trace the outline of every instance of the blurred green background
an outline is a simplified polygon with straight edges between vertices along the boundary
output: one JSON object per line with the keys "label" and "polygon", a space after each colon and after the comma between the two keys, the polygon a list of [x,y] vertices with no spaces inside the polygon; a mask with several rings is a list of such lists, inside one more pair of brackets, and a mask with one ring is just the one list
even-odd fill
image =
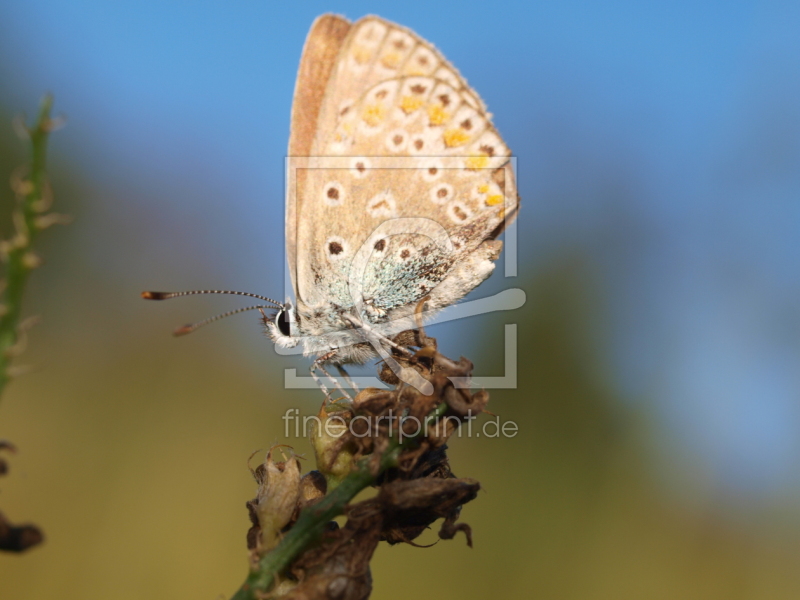
{"label": "blurred green background", "polygon": [[[379,546],[373,565],[376,599],[419,597],[768,599],[800,597],[800,179],[800,8],[797,3],[753,2],[452,3],[409,2],[377,11],[432,40],[480,92],[517,157],[521,195],[519,277],[505,280],[499,272],[471,295],[477,299],[514,285],[527,290],[527,304],[518,310],[433,327],[446,354],[472,358],[478,375],[502,375],[503,323],[518,324],[518,388],[492,391],[490,410],[520,427],[514,439],[455,439],[450,447],[453,471],[482,481],[485,491],[461,513],[474,530],[475,549],[459,537],[427,549]],[[46,263],[31,279],[25,314],[42,316],[19,363],[34,370],[13,382],[0,402],[0,435],[20,447],[0,485],[0,508],[13,522],[36,521],[48,537],[43,545],[22,556],[0,555],[0,597],[9,599],[212,598],[231,595],[246,574],[246,501],[256,493],[246,462],[251,452],[285,441],[308,453],[308,442],[285,437],[281,416],[292,407],[311,415],[322,399],[315,390],[283,390],[284,368],[307,369],[304,359],[277,356],[251,314],[175,340],[172,327],[240,305],[233,299],[205,297],[154,305],[138,299],[141,289],[229,288],[279,296],[283,288],[283,169],[294,78],[306,32],[316,14],[338,11],[353,19],[376,10],[369,3],[159,2],[120,3],[43,0],[12,0],[0,6],[0,176],[26,161],[25,146],[14,136],[10,119],[19,112],[34,114],[42,92],[52,91],[69,124],[52,138],[50,166],[57,211],[74,216],[74,224],[45,231],[38,248]],[[1,186],[2,234],[8,235],[12,194]]]}

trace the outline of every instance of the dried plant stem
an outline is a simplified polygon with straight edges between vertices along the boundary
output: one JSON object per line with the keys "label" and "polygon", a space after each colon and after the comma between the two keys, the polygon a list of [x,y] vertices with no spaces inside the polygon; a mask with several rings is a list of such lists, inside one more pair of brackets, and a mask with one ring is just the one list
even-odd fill
{"label": "dried plant stem", "polygon": [[302,511],[297,521],[286,534],[276,548],[264,555],[259,562],[258,568],[252,571],[242,586],[231,600],[257,600],[263,597],[273,584],[277,575],[284,571],[301,553],[323,533],[327,523],[337,516],[344,514],[347,504],[361,491],[373,483],[379,475],[389,468],[397,466],[399,457],[402,452],[416,446],[422,433],[441,417],[447,409],[447,404],[443,402],[426,417],[425,423],[416,436],[409,437],[401,441],[397,438],[392,438],[388,447],[381,456],[378,472],[374,472],[373,457],[366,457],[361,460],[358,466],[334,489],[316,504]]}
{"label": "dried plant stem", "polygon": [[24,326],[21,322],[22,301],[28,277],[39,262],[32,250],[34,241],[39,231],[47,225],[46,215],[41,214],[49,208],[45,200],[47,196],[46,155],[48,137],[53,128],[53,122],[50,116],[53,100],[52,96],[46,95],[41,102],[37,119],[32,127],[25,129],[31,142],[31,161],[27,176],[12,183],[18,199],[18,206],[14,214],[15,230],[11,238],[0,243],[0,254],[6,266],[0,298],[0,395],[11,378],[10,364],[17,352]]}

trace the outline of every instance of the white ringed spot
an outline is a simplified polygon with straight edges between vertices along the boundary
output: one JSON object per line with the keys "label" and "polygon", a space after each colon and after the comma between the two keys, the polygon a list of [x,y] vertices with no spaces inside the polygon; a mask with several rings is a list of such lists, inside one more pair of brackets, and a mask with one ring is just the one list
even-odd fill
{"label": "white ringed spot", "polygon": [[401,152],[405,150],[408,144],[409,136],[407,132],[403,129],[395,129],[394,131],[390,132],[386,139],[385,145],[388,150],[392,152]]}
{"label": "white ringed spot", "polygon": [[329,261],[337,261],[349,255],[349,248],[347,242],[342,237],[336,236],[331,236],[325,241],[323,251]]}
{"label": "white ringed spot", "polygon": [[368,176],[371,163],[366,157],[353,157],[350,162],[350,174],[357,178],[364,178]]}
{"label": "white ringed spot", "polygon": [[[447,183],[440,183],[432,188],[429,193],[430,200],[436,204],[445,204],[454,199],[454,189],[452,185]],[[466,219],[462,219],[455,222],[462,222]]]}
{"label": "white ringed spot", "polygon": [[430,183],[435,181],[442,177],[444,172],[443,169],[442,161],[435,159],[425,159],[420,161],[420,173],[423,180]]}
{"label": "white ringed spot", "polygon": [[432,72],[439,66],[439,62],[433,53],[423,46],[418,46],[405,65],[404,72],[409,75],[420,75],[424,76],[428,75]]}
{"label": "white ringed spot", "polygon": [[383,39],[388,29],[385,24],[372,20],[369,22],[363,24],[357,32],[355,41],[369,47],[376,47]]}
{"label": "white ringed spot", "polygon": [[410,138],[408,145],[408,149],[410,154],[424,154],[427,150],[427,143],[426,136],[420,135],[419,134]]}
{"label": "white ringed spot", "polygon": [[338,181],[329,181],[322,186],[322,197],[323,203],[329,206],[339,206],[344,202],[346,194],[343,186]]}
{"label": "white ringed spot", "polygon": [[472,215],[470,210],[465,203],[458,200],[453,200],[447,207],[447,214],[454,223],[462,224],[468,221]]}

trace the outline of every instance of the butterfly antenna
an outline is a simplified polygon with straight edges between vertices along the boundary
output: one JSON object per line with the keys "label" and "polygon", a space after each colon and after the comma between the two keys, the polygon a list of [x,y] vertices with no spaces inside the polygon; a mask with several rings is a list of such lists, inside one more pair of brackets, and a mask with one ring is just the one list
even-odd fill
{"label": "butterfly antenna", "polygon": [[[164,300],[182,296],[205,294],[223,294],[245,296],[255,298],[269,302],[279,308],[284,308],[283,304],[267,297],[256,294],[243,292],[224,290],[190,290],[192,291],[172,292],[167,292],[145,291],[141,293],[142,298],[150,300]],[[251,309],[256,307],[250,307]]]}
{"label": "butterfly antenna", "polygon": [[183,326],[178,328],[173,331],[173,336],[180,336],[188,334],[201,327],[229,316],[248,311],[258,309],[263,311],[264,308],[275,308],[267,305],[254,305],[229,311],[201,321]]}

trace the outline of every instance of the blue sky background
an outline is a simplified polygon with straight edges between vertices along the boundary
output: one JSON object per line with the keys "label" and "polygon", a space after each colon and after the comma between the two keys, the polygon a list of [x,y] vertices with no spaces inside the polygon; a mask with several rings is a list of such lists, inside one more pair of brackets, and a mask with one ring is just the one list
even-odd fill
{"label": "blue sky background", "polygon": [[[408,26],[437,45],[483,97],[518,160],[523,209],[520,220],[520,279],[530,278],[563,248],[578,247],[594,258],[605,296],[609,360],[628,397],[657,414],[668,462],[683,453],[702,463],[714,483],[749,498],[798,489],[800,472],[800,2],[410,2],[381,6],[364,2],[106,2],[7,0],[0,8],[0,103],[7,111],[32,111],[43,91],[52,91],[69,124],[53,141],[53,165],[74,168],[92,181],[92,210],[77,212],[74,227],[82,242],[78,259],[100,278],[124,278],[130,289],[226,287],[278,295],[283,277],[283,171],[294,77],[307,30],[317,14],[334,11],[355,18],[373,12]],[[252,336],[254,365],[274,356],[261,339]],[[477,293],[486,296],[506,285],[496,277]],[[184,305],[171,314],[196,314],[197,306]],[[449,327],[442,336],[459,336],[459,327]]]}

